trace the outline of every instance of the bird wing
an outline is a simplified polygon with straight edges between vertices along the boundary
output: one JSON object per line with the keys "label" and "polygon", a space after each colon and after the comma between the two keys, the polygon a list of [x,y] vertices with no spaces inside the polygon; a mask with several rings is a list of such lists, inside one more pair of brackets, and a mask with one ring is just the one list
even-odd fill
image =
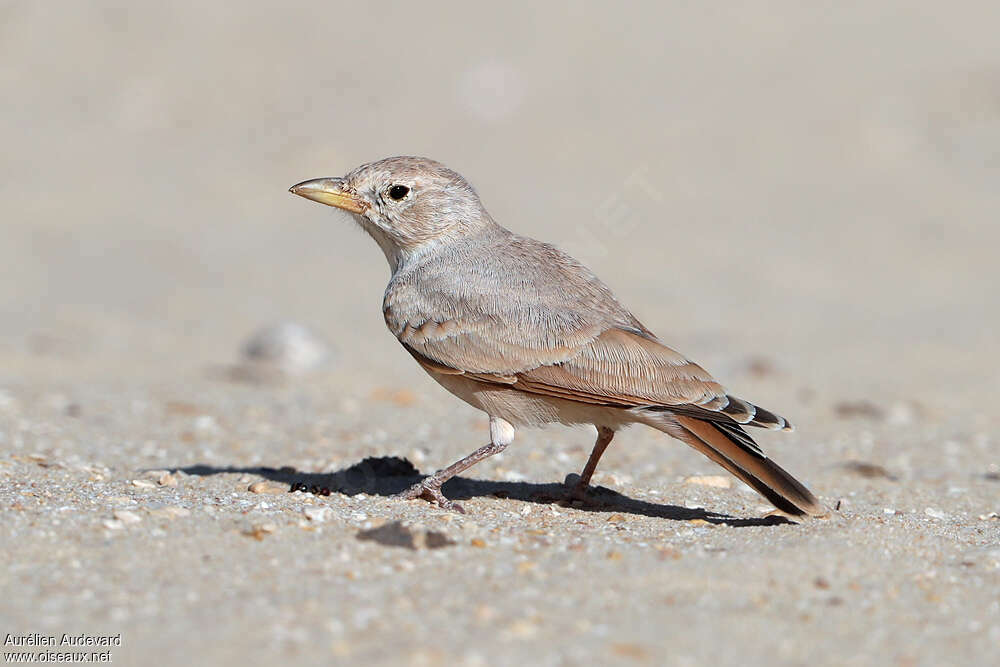
{"label": "bird wing", "polygon": [[616,300],[612,292],[589,271],[558,250],[530,239],[514,238],[515,252],[479,253],[476,261],[438,262],[419,275],[396,277],[385,294],[384,313],[388,327],[428,372],[464,376],[486,383],[506,385],[522,391],[588,404],[667,411],[709,420],[774,428],[788,428],[786,420],[731,395],[701,367],[662,343]]}
{"label": "bird wing", "polygon": [[[440,329],[445,335],[429,337],[426,329],[418,335],[405,334],[399,339],[423,367],[431,373],[462,375],[484,383],[503,385],[529,393],[589,404],[623,408],[641,408],[685,414],[705,420],[752,425],[773,429],[791,429],[790,424],[780,416],[731,395],[703,368],[644,333],[618,328],[607,329],[590,340],[574,346],[563,342],[541,354],[527,346],[486,344],[482,336],[472,331],[463,331],[456,322]],[[488,372],[467,369],[482,364],[484,355],[511,353],[523,361],[528,357],[545,360],[535,362],[534,367],[511,372]]]}
{"label": "bird wing", "polygon": [[602,400],[625,407],[635,407],[655,405],[672,406],[689,404],[703,405],[725,395],[725,391],[704,369],[654,339],[619,328],[612,328],[603,332],[593,340],[579,347],[571,358],[558,364],[542,365],[518,375],[518,386],[534,393],[550,393],[555,396],[572,399],[577,396]]}

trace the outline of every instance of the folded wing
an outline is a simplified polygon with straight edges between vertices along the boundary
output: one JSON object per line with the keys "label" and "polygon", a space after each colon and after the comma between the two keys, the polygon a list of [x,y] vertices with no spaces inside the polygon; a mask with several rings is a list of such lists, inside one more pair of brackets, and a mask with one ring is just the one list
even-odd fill
{"label": "folded wing", "polygon": [[[642,330],[609,329],[582,343],[563,342],[546,348],[543,354],[526,345],[483,345],[480,337],[453,324],[449,335],[436,337],[404,335],[399,339],[428,370],[449,374],[463,374],[482,382],[508,385],[526,392],[590,404],[671,412],[707,420],[789,430],[791,426],[784,418],[731,395],[704,369]],[[481,367],[484,355],[515,355],[522,370],[489,372],[463,369]]]}

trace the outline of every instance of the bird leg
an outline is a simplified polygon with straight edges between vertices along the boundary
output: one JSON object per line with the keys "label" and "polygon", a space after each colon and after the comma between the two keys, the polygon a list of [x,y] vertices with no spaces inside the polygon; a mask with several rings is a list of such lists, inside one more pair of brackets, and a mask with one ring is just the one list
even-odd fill
{"label": "bird leg", "polygon": [[595,471],[600,459],[614,437],[614,430],[603,426],[597,426],[597,439],[587,462],[577,482],[570,491],[570,497],[576,499],[582,500],[586,498],[586,493],[591,479]]}
{"label": "bird leg", "polygon": [[490,420],[491,442],[452,464],[417,483],[407,490],[395,495],[394,498],[405,500],[424,498],[437,504],[441,508],[464,513],[464,509],[457,503],[446,498],[441,491],[441,486],[450,479],[479,462],[502,451],[514,440],[514,428],[508,421],[494,417]]}

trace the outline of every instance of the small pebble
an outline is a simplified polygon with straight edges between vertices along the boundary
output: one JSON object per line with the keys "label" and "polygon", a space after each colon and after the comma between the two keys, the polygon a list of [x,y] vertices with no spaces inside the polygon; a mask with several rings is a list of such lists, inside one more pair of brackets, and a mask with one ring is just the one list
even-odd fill
{"label": "small pebble", "polygon": [[165,487],[175,487],[178,485],[178,481],[176,477],[168,472],[166,472],[157,478],[157,485]]}
{"label": "small pebble", "polygon": [[856,401],[842,401],[834,405],[834,411],[837,416],[843,418],[854,418],[859,417],[874,420],[882,420],[885,416],[885,411],[877,405],[869,401],[863,400]]}
{"label": "small pebble", "polygon": [[260,481],[249,485],[247,490],[252,493],[263,494],[280,494],[285,493],[285,489],[283,485],[280,486],[270,482],[264,481]]}
{"label": "small pebble", "polygon": [[705,476],[691,476],[684,479],[684,484],[692,484],[712,487],[717,488],[732,488],[732,480],[726,476],[707,475]]}
{"label": "small pebble", "polygon": [[195,431],[202,435],[211,435],[219,430],[218,425],[214,417],[210,415],[198,415],[194,421],[194,427]]}
{"label": "small pebble", "polygon": [[248,536],[260,541],[266,536],[277,531],[277,526],[272,523],[264,523],[253,527],[244,533],[244,535]]}
{"label": "small pebble", "polygon": [[321,366],[329,357],[329,349],[326,344],[305,327],[294,322],[285,322],[263,328],[254,333],[242,347],[243,364],[264,366],[291,375],[300,375],[314,370]]}
{"label": "small pebble", "polygon": [[680,551],[671,546],[665,545],[657,545],[655,548],[659,554],[660,560],[668,559],[679,560],[682,556]]}
{"label": "small pebble", "polygon": [[420,526],[410,527],[398,521],[369,529],[363,530],[356,535],[357,539],[363,541],[371,541],[386,546],[401,547],[413,550],[422,549],[437,549],[455,544],[446,534],[436,531],[429,531]]}
{"label": "small pebble", "polygon": [[940,510],[933,508],[928,507],[924,511],[925,515],[935,519],[942,520],[947,518],[947,514]]}
{"label": "small pebble", "polygon": [[149,480],[137,479],[136,480],[132,480],[131,484],[138,488],[144,488],[149,489],[156,488],[157,484]]}
{"label": "small pebble", "polygon": [[163,506],[165,507],[160,507],[148,509],[148,513],[153,517],[162,518],[173,520],[174,518],[188,516],[191,514],[190,510],[177,506]]}
{"label": "small pebble", "polygon": [[324,506],[320,507],[308,507],[303,510],[304,516],[311,521],[319,523],[327,521],[332,514],[332,509],[329,507]]}
{"label": "small pebble", "polygon": [[892,481],[897,481],[897,477],[888,471],[885,467],[868,462],[853,460],[841,463],[838,467],[848,472],[858,476],[871,479],[882,478]]}
{"label": "small pebble", "polygon": [[127,510],[115,510],[113,513],[114,518],[124,524],[133,524],[141,521],[141,517],[135,513]]}

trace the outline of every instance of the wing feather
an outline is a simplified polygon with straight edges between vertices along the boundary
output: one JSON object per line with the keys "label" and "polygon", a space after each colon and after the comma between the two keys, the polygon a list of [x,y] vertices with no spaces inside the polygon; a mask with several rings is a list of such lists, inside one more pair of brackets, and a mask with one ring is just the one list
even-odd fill
{"label": "wing feather", "polygon": [[729,394],[706,370],[662,343],[616,300],[610,290],[581,264],[549,245],[512,235],[494,241],[503,245],[494,252],[478,252],[474,262],[461,255],[394,276],[386,293],[383,309],[388,327],[429,373],[463,375],[480,382],[510,386],[526,392],[594,405],[669,411],[711,421],[759,426],[775,429],[791,427],[783,418]]}

